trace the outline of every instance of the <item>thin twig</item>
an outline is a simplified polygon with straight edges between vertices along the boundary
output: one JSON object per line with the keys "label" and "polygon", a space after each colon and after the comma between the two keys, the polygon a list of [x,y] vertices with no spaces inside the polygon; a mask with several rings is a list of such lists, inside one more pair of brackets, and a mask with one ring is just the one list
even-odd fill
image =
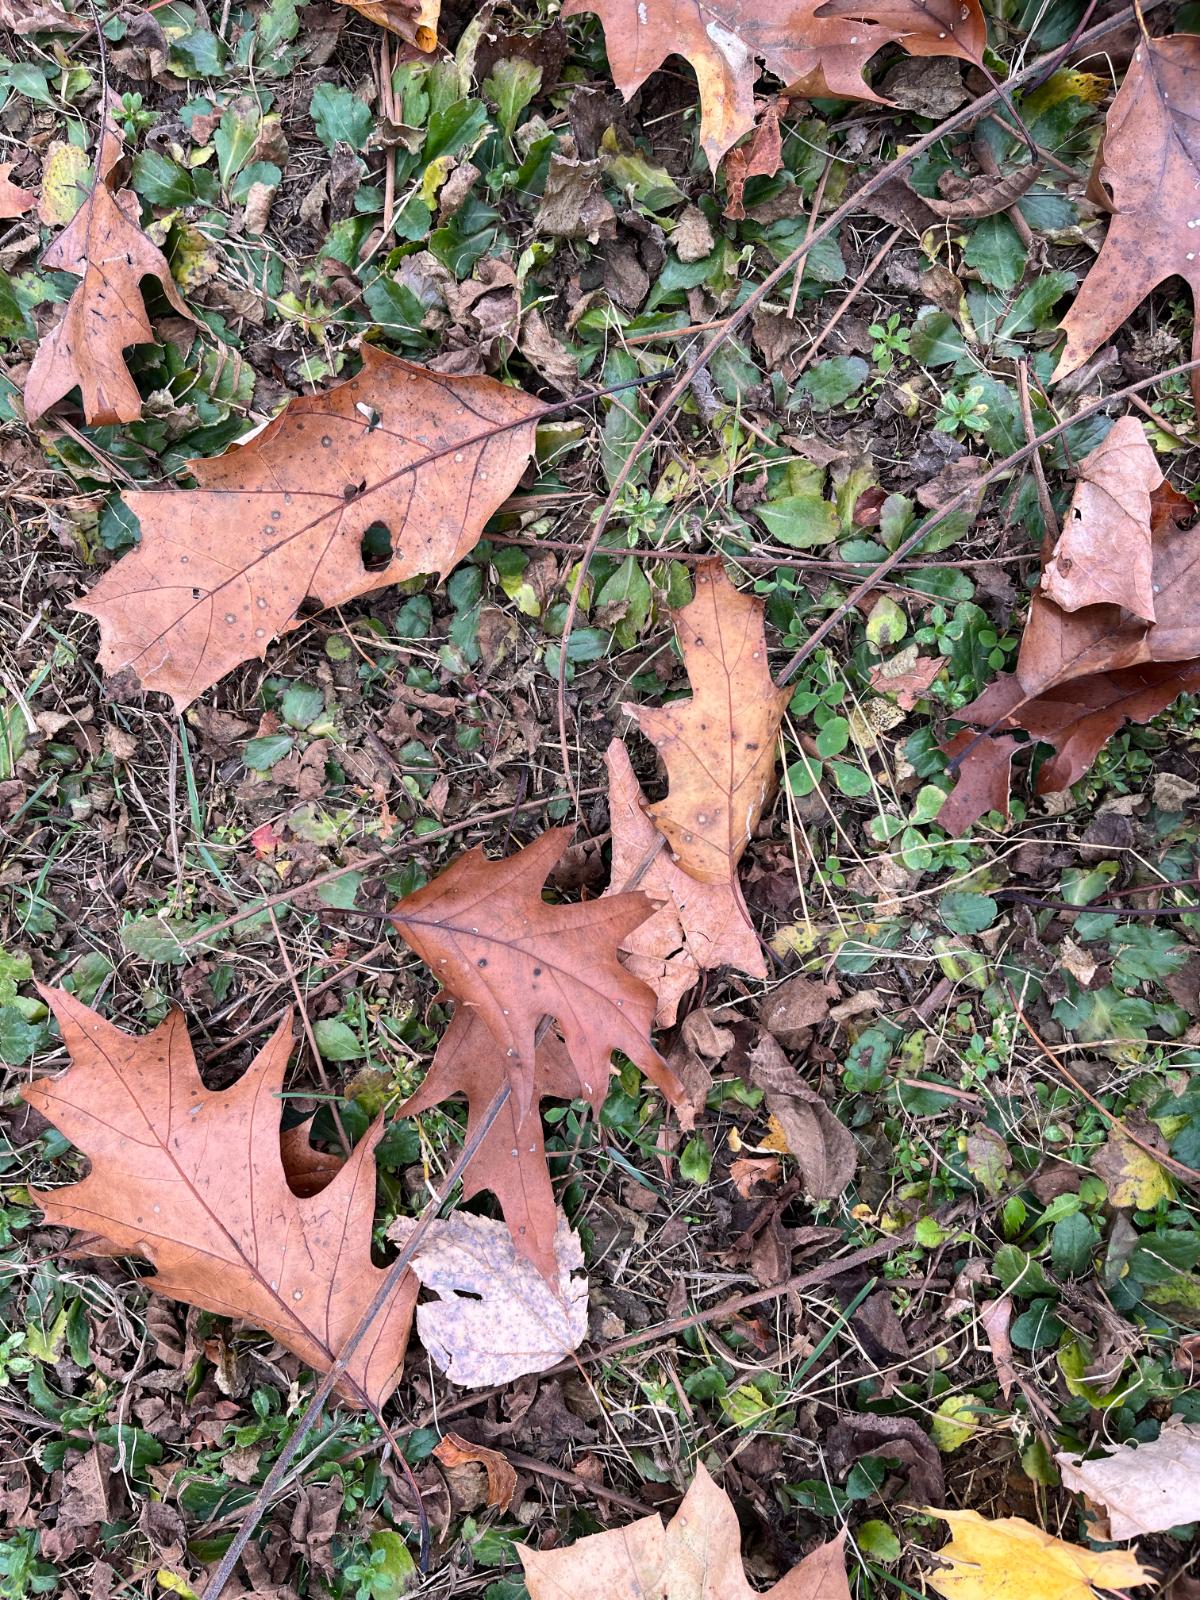
{"label": "thin twig", "polygon": [[[1047,485],[1040,449],[1035,449],[1030,457],[1045,534],[1051,545],[1057,544],[1060,534],[1060,528]],[[1026,440],[1032,442],[1036,437],[1029,386],[1028,363],[1024,358],[1016,363],[1020,408]]]}

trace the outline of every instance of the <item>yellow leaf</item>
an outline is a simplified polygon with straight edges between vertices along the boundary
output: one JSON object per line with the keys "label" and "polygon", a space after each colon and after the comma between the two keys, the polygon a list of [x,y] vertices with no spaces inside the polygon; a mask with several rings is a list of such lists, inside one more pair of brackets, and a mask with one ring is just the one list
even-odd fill
{"label": "yellow leaf", "polygon": [[1155,1159],[1115,1129],[1092,1161],[1094,1169],[1106,1185],[1110,1203],[1115,1208],[1154,1209],[1160,1200],[1174,1198],[1174,1188],[1168,1175]]}
{"label": "yellow leaf", "polygon": [[931,1422],[930,1432],[934,1443],[942,1453],[951,1453],[958,1449],[975,1435],[979,1426],[979,1412],[981,1403],[975,1395],[950,1396],[943,1400]]}
{"label": "yellow leaf", "polygon": [[948,1600],[1094,1600],[1093,1587],[1113,1591],[1152,1581],[1152,1574],[1142,1567],[1133,1551],[1096,1552],[1062,1541],[1019,1517],[989,1521],[975,1512],[924,1508],[928,1513],[949,1522],[953,1539],[937,1553],[940,1560],[952,1563],[947,1570],[928,1570],[925,1575],[930,1585]]}
{"label": "yellow leaf", "polygon": [[56,141],[51,144],[43,166],[41,195],[38,207],[39,218],[48,226],[63,227],[70,222],[82,205],[90,186],[90,162],[87,152],[66,142]]}
{"label": "yellow leaf", "polygon": [[772,1113],[768,1119],[768,1133],[757,1149],[777,1153],[792,1154],[784,1130],[777,1117]]}

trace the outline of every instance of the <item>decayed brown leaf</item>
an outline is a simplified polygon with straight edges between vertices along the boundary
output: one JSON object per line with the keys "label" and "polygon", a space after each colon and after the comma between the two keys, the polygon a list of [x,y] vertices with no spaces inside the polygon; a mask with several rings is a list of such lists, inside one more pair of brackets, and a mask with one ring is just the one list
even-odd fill
{"label": "decayed brown leaf", "polygon": [[784,1149],[796,1159],[803,1192],[811,1199],[834,1199],[842,1193],[854,1176],[858,1160],[854,1138],[790,1061],[774,1037],[764,1031],[748,1057],[750,1083],[765,1091],[765,1102],[778,1132],[783,1135]]}
{"label": "decayed brown leaf", "polygon": [[570,841],[572,829],[550,829],[514,855],[499,861],[487,861],[481,848],[465,853],[431,882],[396,904],[390,918],[405,941],[423,958],[449,993],[477,1012],[503,1051],[519,1124],[526,1120],[535,1095],[534,1035],[542,1015],[555,1017],[585,1097],[606,1092],[612,1050],[621,1049],[674,1104],[682,1098],[681,1084],[650,1042],[655,1005],[654,992],[621,966],[617,952],[622,941],[654,908],[639,890],[582,904],[547,905],[541,898],[542,884]]}
{"label": "decayed brown leaf", "polygon": [[20,216],[33,207],[36,197],[12,182],[10,176],[14,163],[8,162],[0,164],[0,219],[10,219]]}
{"label": "decayed brown leaf", "polygon": [[437,30],[440,12],[440,0],[337,0],[338,3],[346,5],[368,20],[399,36],[422,53],[432,52],[437,47]]}
{"label": "decayed brown leaf", "polygon": [[[264,655],[271,639],[290,627],[306,598],[331,606],[422,573],[447,573],[476,545],[488,517],[515,486],[531,453],[539,401],[486,377],[444,377],[364,344],[360,374],[319,394],[293,400],[263,431],[219,457],[188,462],[196,489],[127,493],[123,498],[141,525],[141,544],[111,569],[77,607],[101,624],[101,662],[110,672],[130,667],[145,688],[167,692],[180,710],[240,662]],[[378,570],[363,564],[362,537],[376,523],[389,528],[393,557]]]}
{"label": "decayed brown leaf", "polygon": [[[510,1382],[521,1376],[546,1370],[578,1347],[587,1333],[588,1284],[586,1278],[572,1275],[584,1266],[580,1241],[561,1215],[554,1239],[556,1274],[549,1283],[530,1262],[517,1254],[504,1224],[461,1212],[434,1222],[412,1256],[412,1272],[438,1299],[421,1303],[417,1311],[417,1328],[426,1351],[451,1381],[468,1389]],[[388,1236],[403,1247],[417,1224],[413,1218],[400,1217],[390,1227]]]}
{"label": "decayed brown leaf", "polygon": [[959,1511],[925,1508],[929,1513],[950,1523],[953,1539],[936,1553],[949,1567],[927,1570],[925,1580],[947,1600],[1096,1600],[1092,1588],[1115,1592],[1151,1581],[1152,1574],[1142,1567],[1134,1552],[1115,1550],[1099,1552],[1067,1543],[1019,1517],[989,1520],[970,1510]]}
{"label": "decayed brown leaf", "polygon": [[[523,1545],[518,1547],[531,1600],[651,1600],[758,1600],[759,1592],[752,1589],[745,1576],[740,1553],[741,1538],[736,1511],[701,1463],[680,1507],[666,1527],[656,1514],[629,1525],[580,1539],[567,1548],[540,1552]],[[844,1565],[844,1533],[813,1551],[762,1595],[762,1600],[850,1600]]]}
{"label": "decayed brown leaf", "polygon": [[1078,1454],[1059,1453],[1055,1456],[1066,1488],[1082,1492],[1107,1513],[1108,1528],[1102,1536],[1105,1540],[1120,1541],[1200,1521],[1200,1426],[1169,1418],[1156,1440],[1139,1444],[1123,1443],[1106,1456],[1086,1461]]}
{"label": "decayed brown leaf", "polygon": [[[878,101],[862,76],[866,63],[883,45],[898,41],[913,55],[948,55],[977,61],[986,39],[986,26],[977,0],[881,0],[880,4],[822,6],[819,0],[723,0],[703,6],[673,6],[668,0],[566,0],[563,16],[595,11],[602,19],[610,68],[618,88],[628,99],[671,54],[683,55],[696,70],[701,100],[701,142],[714,172],[725,152],[754,125],[754,88],[760,59],[795,94]],[[867,11],[871,21],[848,20]]]}
{"label": "decayed brown leaf", "polygon": [[[556,1272],[554,1240],[558,1216],[545,1156],[539,1101],[546,1096],[567,1100],[584,1094],[578,1073],[559,1038],[551,1032],[537,1047],[530,1109],[518,1125],[514,1100],[507,1101],[463,1176],[463,1194],[467,1200],[484,1190],[493,1193],[498,1201],[517,1250],[550,1279]],[[422,1085],[400,1108],[402,1114],[415,1115],[459,1093],[468,1101],[468,1140],[506,1080],[509,1062],[478,1011],[464,1004],[458,1008],[438,1047]],[[588,1094],[597,1116],[606,1096],[607,1074],[603,1075]]]}
{"label": "decayed brown leaf", "polygon": [[[157,1269],[148,1286],[175,1299],[261,1327],[317,1371],[327,1371],[387,1275],[370,1258],[376,1183],[373,1153],[383,1123],[363,1138],[335,1177],[317,1195],[301,1199],[289,1188],[280,1151],[280,1095],[291,1042],[291,1019],[285,1021],[238,1082],[221,1092],[207,1090],[199,1078],[182,1014],[174,1010],[150,1035],[126,1035],[63,990],[42,990],[58,1021],[73,1064],[58,1078],[38,1080],[23,1090],[26,1099],[88,1156],[92,1169],[82,1182],[35,1196],[50,1223],[77,1229],[100,1240],[103,1252],[144,1255]],[[381,1403],[398,1381],[418,1286],[411,1275],[405,1275],[352,1357],[342,1391],[350,1403]]]}
{"label": "decayed brown leaf", "polygon": [[[1163,481],[1139,423],[1121,431],[1113,448],[1105,441],[1080,464],[1081,484],[1071,505],[1088,514],[1069,518],[1047,567],[1053,591],[1079,605],[1070,611],[1040,588],[1033,596],[1014,674],[998,679],[956,716],[980,728],[1020,728],[1055,748],[1056,754],[1040,768],[1035,790],[1040,794],[1062,791],[1086,772],[1102,747],[1126,722],[1143,722],[1200,685],[1200,530],[1180,528],[1179,521],[1194,514],[1193,504]],[[938,817],[948,832],[960,832],[997,803],[1000,769],[1008,763],[997,739],[961,732],[944,749],[953,757],[963,756],[957,784]],[[1119,603],[1087,603],[1087,597],[1105,593],[1136,601],[1141,610]]]}
{"label": "decayed brown leaf", "polygon": [[30,368],[24,391],[25,418],[32,423],[77,386],[87,423],[105,425],[139,420],[142,401],[123,358],[125,348],[153,340],[153,332],[140,291],[142,278],[156,278],[174,309],[191,321],[191,315],[176,290],[167,260],[139,227],[139,200],[132,190],[114,191],[112,184],[123,153],[121,135],[107,120],[102,131],[95,181],[81,209],[42,257],[43,268],[68,272],[81,279],[57,325],[41,341]]}
{"label": "decayed brown leaf", "polygon": [[[661,1028],[675,1024],[680,999],[695,985],[701,971],[728,965],[754,978],[767,977],[765,960],[735,877],[720,883],[701,883],[687,874],[660,849],[638,885],[653,900],[660,902],[659,908],[622,941],[626,968],[653,988],[658,998],[656,1021]],[[613,739],[606,754],[609,782],[609,810],[612,833],[612,883],[617,886],[627,881],[654,847],[657,831],[643,810],[644,799],[623,742]]]}
{"label": "decayed brown leaf", "polygon": [[487,1477],[487,1504],[496,1507],[502,1512],[509,1510],[516,1487],[516,1472],[506,1457],[500,1452],[475,1443],[452,1431],[444,1434],[433,1450],[434,1457],[445,1467],[451,1469],[474,1465],[483,1467]]}
{"label": "decayed brown leaf", "polygon": [[[1053,376],[1057,380],[1075,371],[1132,313],[1152,289],[1174,274],[1183,277],[1196,297],[1200,289],[1200,36],[1181,32],[1165,38],[1141,40],[1107,117],[1105,134],[1094,162],[1092,196],[1105,203],[1110,192],[1112,214],[1102,249],[1062,324],[1068,340]],[[1200,317],[1196,319],[1192,355],[1200,355]],[[1200,398],[1200,377],[1193,372],[1193,388]]]}
{"label": "decayed brown leaf", "polygon": [[671,782],[666,800],[647,807],[647,814],[669,841],[679,867],[703,883],[729,883],[775,783],[776,735],[791,691],[775,687],[768,665],[761,600],[738,591],[726,577],[722,561],[716,557],[696,567],[694,599],[675,614],[677,633],[693,696],[658,709],[633,704],[625,707],[662,755]]}

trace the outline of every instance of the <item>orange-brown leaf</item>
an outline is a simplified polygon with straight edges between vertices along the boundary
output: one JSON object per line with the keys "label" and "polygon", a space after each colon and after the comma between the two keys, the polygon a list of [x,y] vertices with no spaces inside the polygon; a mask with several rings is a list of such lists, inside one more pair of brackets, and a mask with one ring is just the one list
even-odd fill
{"label": "orange-brown leaf", "polygon": [[0,219],[10,219],[20,216],[30,209],[35,204],[35,196],[12,182],[10,176],[14,163],[9,162],[0,164]]}
{"label": "orange-brown leaf", "polygon": [[546,904],[541,897],[542,884],[571,839],[571,829],[551,829],[509,858],[490,862],[479,848],[464,854],[430,883],[397,903],[390,916],[400,935],[424,959],[446,990],[462,1003],[475,1009],[504,1053],[519,1125],[527,1119],[535,1094],[534,1036],[541,1017],[555,1018],[585,1097],[606,1091],[612,1050],[622,1050],[674,1103],[682,1096],[681,1085],[650,1041],[655,1005],[654,992],[622,967],[617,954],[624,939],[653,909],[650,900],[638,891],[580,904]]}
{"label": "orange-brown leaf", "polygon": [[[77,608],[98,619],[102,637],[100,660],[109,672],[131,668],[144,688],[167,692],[180,710],[240,662],[264,656],[271,640],[290,627],[306,598],[332,606],[419,574],[448,572],[475,546],[491,513],[515,486],[530,456],[539,401],[486,377],[444,377],[365,345],[361,373],[323,393],[294,400],[262,431],[218,458],[188,462],[196,489],[126,493],[125,502],[141,524],[141,543],[103,577]],[[363,565],[362,536],[376,523],[389,528],[393,558],[376,571]]]}
{"label": "orange-brown leaf", "polygon": [[937,820],[939,826],[952,836],[959,836],[990,811],[997,811],[1008,817],[1012,757],[1019,748],[1018,742],[1008,734],[998,737],[980,737],[973,729],[963,729],[941,748],[952,759],[961,758],[955,785],[940,809]]}
{"label": "orange-brown leaf", "polygon": [[[747,1580],[742,1566],[740,1528],[733,1504],[701,1464],[679,1509],[665,1528],[658,1515],[651,1515],[626,1526],[579,1539],[568,1547],[541,1552],[518,1545],[530,1600],[614,1600],[618,1597],[642,1597],[655,1600],[760,1600]],[[813,1551],[761,1596],[763,1600],[850,1600],[843,1555],[845,1532]]]}
{"label": "orange-brown leaf", "polygon": [[[661,1028],[675,1024],[680,999],[697,982],[700,972],[728,965],[756,979],[766,978],[767,970],[761,945],[749,918],[736,878],[704,884],[688,875],[661,849],[640,879],[639,886],[651,899],[661,902],[658,909],[627,936],[622,945],[627,969],[652,987],[658,998],[656,1021]],[[607,752],[610,824],[612,831],[612,883],[619,886],[628,880],[653,848],[659,835],[644,811],[644,799],[624,744],[614,739]]]}
{"label": "orange-brown leaf", "polygon": [[81,279],[60,320],[37,348],[23,391],[26,419],[32,423],[73,389],[79,388],[86,422],[102,426],[139,420],[142,401],[124,359],[125,348],[153,341],[153,333],[140,290],[142,278],[156,278],[175,310],[190,320],[191,314],[177,293],[166,258],[139,227],[139,202],[133,190],[114,191],[111,185],[122,154],[121,136],[111,123],[104,124],[95,180],[85,203],[43,256],[43,268],[71,273]]}
{"label": "orange-brown leaf", "polygon": [[421,53],[431,53],[436,47],[441,0],[338,0],[368,20],[399,36]]}
{"label": "orange-brown leaf", "polygon": [[487,1476],[487,1505],[497,1507],[501,1512],[509,1510],[516,1487],[516,1473],[508,1459],[500,1452],[465,1439],[455,1432],[447,1432],[433,1449],[433,1456],[444,1466],[450,1469],[473,1465],[483,1466]]}
{"label": "orange-brown leaf", "polygon": [[[290,1019],[285,1021],[238,1082],[221,1092],[208,1091],[199,1078],[182,1014],[176,1010],[148,1036],[128,1036],[63,990],[45,990],[73,1064],[58,1078],[38,1080],[23,1090],[24,1096],[90,1159],[91,1170],[81,1182],[35,1196],[50,1223],[97,1235],[110,1252],[145,1256],[157,1269],[147,1286],[178,1300],[261,1327],[317,1371],[327,1371],[362,1317],[387,1273],[370,1259],[376,1183],[373,1153],[383,1123],[365,1136],[331,1182],[313,1197],[299,1198],[289,1188],[280,1151],[280,1094],[291,1041]],[[410,1273],[398,1284],[354,1355],[340,1389],[351,1403],[382,1403],[399,1378],[418,1286]]]}
{"label": "orange-brown leaf", "polygon": [[[546,1161],[539,1101],[547,1096],[569,1101],[583,1093],[579,1077],[560,1039],[552,1032],[537,1047],[530,1109],[518,1124],[515,1102],[509,1098],[463,1175],[464,1199],[486,1190],[496,1196],[515,1246],[549,1280],[557,1273],[554,1243],[558,1214]],[[467,1140],[471,1137],[506,1080],[509,1061],[477,1011],[467,1005],[459,1006],[439,1045],[422,1085],[400,1108],[400,1114],[414,1116],[458,1094],[468,1100]],[[597,1115],[603,1104],[607,1088],[607,1074],[589,1094]]]}
{"label": "orange-brown leaf", "polygon": [[795,94],[878,101],[861,74],[869,59],[885,45],[897,41],[914,54],[938,54],[978,60],[987,31],[978,0],[891,0],[849,9],[851,16],[869,10],[872,21],[847,20],[847,9],[822,6],[821,0],[714,0],[705,6],[672,4],[669,0],[566,0],[563,16],[595,11],[602,19],[609,65],[618,88],[628,99],[670,55],[683,55],[697,72],[701,105],[701,142],[714,172],[724,154],[754,125],[754,86],[761,61]]}
{"label": "orange-brown leaf", "polygon": [[647,807],[647,813],[668,840],[681,869],[703,883],[729,883],[775,784],[776,736],[791,691],[775,687],[768,665],[761,600],[738,591],[727,579],[719,557],[698,565],[694,600],[675,614],[677,633],[693,696],[657,709],[634,705],[625,707],[662,755],[671,782],[667,799]]}

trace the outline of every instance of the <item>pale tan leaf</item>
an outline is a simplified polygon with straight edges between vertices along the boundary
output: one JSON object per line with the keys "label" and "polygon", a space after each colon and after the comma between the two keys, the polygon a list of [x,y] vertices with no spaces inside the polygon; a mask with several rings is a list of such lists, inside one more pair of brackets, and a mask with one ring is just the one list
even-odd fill
{"label": "pale tan leaf", "polygon": [[1065,1487],[1084,1494],[1107,1512],[1111,1540],[1120,1541],[1200,1521],[1200,1425],[1184,1423],[1181,1418],[1169,1418],[1156,1441],[1119,1444],[1111,1454],[1090,1460],[1066,1451],[1055,1455]]}
{"label": "pale tan leaf", "polygon": [[[554,1243],[558,1269],[557,1281],[551,1285],[528,1259],[518,1253],[503,1223],[460,1212],[434,1222],[415,1252],[411,1267],[419,1282],[440,1297],[417,1307],[417,1330],[429,1355],[452,1382],[469,1389],[510,1382],[525,1374],[544,1371],[577,1348],[587,1334],[587,1279],[573,1274],[584,1265],[579,1239],[561,1216]],[[411,1218],[397,1218],[388,1236],[403,1247],[416,1224]]]}

